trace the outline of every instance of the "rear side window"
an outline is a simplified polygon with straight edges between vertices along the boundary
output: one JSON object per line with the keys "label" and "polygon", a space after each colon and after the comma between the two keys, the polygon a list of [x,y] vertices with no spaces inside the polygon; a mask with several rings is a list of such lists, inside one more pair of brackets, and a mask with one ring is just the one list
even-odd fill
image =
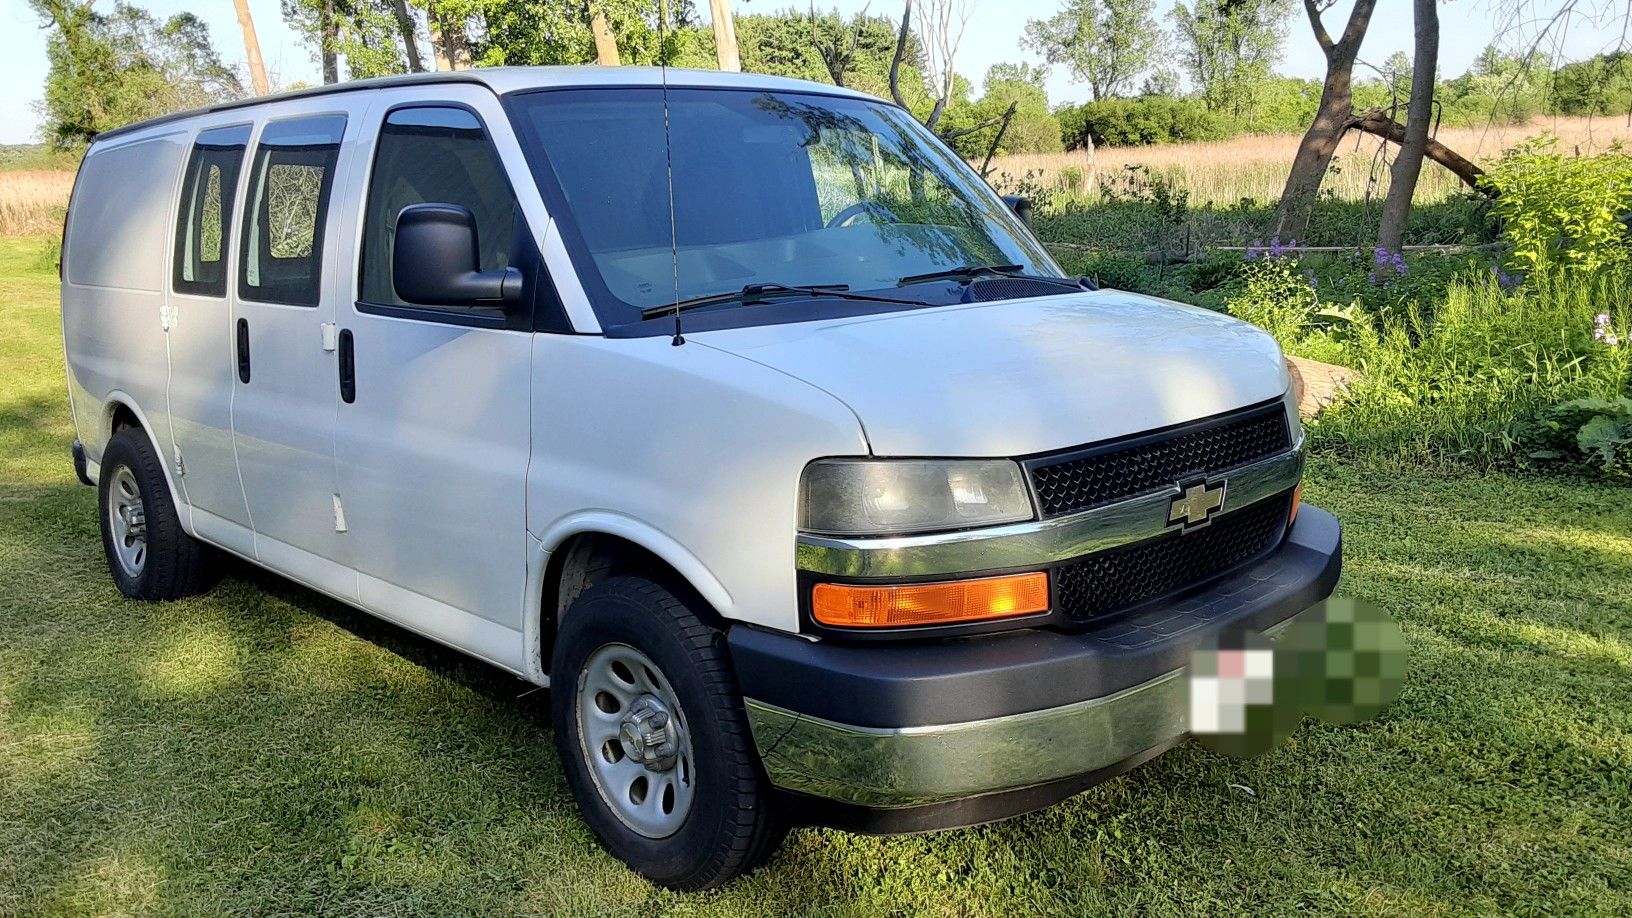
{"label": "rear side window", "polygon": [[248,300],[315,307],[320,299],[324,227],[339,149],[347,119],[341,114],[270,122],[263,130],[254,155],[242,235],[239,283],[239,297]]}
{"label": "rear side window", "polygon": [[420,202],[456,204],[468,208],[475,217],[481,270],[499,270],[511,264],[511,249],[516,219],[516,200],[499,159],[478,118],[468,110],[449,106],[426,106],[397,109],[389,114],[381,130],[368,196],[360,262],[360,299],[366,304],[385,306],[409,305],[397,296],[390,276],[396,220],[403,208]]}
{"label": "rear side window", "polygon": [[175,242],[173,286],[177,292],[219,297],[226,293],[225,259],[237,183],[250,133],[249,124],[200,132],[193,147],[184,178]]}

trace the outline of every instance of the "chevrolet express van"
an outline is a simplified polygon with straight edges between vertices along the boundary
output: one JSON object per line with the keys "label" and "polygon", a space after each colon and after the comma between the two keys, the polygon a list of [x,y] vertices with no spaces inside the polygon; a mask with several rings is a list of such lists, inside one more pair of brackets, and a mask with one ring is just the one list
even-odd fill
{"label": "chevrolet express van", "polygon": [[863,832],[914,832],[987,822],[1043,807],[1156,755],[1186,736],[1188,654],[1224,634],[1269,631],[1330,594],[1340,569],[1340,529],[1331,515],[1298,503],[1304,441],[1282,356],[1267,334],[1226,316],[1067,278],[1018,216],[962,161],[900,108],[846,89],[762,76],[622,68],[490,69],[348,83],[158,119],[103,134],[89,147],[72,195],[62,256],[62,315],[79,476],[94,486],[112,579],[128,597],[162,601],[206,590],[217,557],[232,554],[548,688],[555,745],[585,820],[611,852],[660,885],[694,889],[727,881],[764,859],[788,824],[818,822]]}

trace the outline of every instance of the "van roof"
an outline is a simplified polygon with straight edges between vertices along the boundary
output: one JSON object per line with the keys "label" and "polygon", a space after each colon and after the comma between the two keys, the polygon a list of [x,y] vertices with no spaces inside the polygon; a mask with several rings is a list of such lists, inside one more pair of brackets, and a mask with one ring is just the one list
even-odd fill
{"label": "van roof", "polygon": [[355,80],[215,104],[211,106],[152,118],[102,132],[93,139],[93,143],[213,112],[247,109],[286,100],[416,85],[471,84],[485,86],[500,95],[523,90],[568,87],[639,87],[664,85],[689,88],[732,88],[814,92],[875,100],[873,96],[852,89],[803,80],[760,74],[639,66],[573,65],[481,68],[459,71],[410,74]]}

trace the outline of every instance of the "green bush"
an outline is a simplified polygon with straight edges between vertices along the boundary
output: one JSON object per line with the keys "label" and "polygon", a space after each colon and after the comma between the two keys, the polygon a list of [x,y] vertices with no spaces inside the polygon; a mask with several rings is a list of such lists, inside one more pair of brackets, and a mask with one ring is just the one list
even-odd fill
{"label": "green bush", "polygon": [[1539,448],[1530,453],[1531,458],[1546,460],[1580,458],[1610,474],[1623,477],[1632,476],[1632,398],[1622,396],[1612,399],[1593,397],[1570,400],[1545,411],[1537,426],[1535,437]]}
{"label": "green bush", "polygon": [[1123,146],[1224,139],[1232,134],[1224,122],[1206,108],[1200,99],[1152,95],[1129,99],[1108,99],[1089,102],[1078,106],[1064,106],[1056,112],[1061,126],[1062,141],[1068,150],[1085,146],[1090,138],[1096,146]]}
{"label": "green bush", "polygon": [[1530,444],[1537,419],[1559,402],[1588,397],[1613,398],[1623,394],[1632,378],[1632,349],[1594,339],[1594,314],[1609,314],[1617,328],[1625,328],[1632,313],[1632,279],[1624,269],[1608,269],[1589,275],[1580,273],[1535,275],[1516,290],[1507,290],[1491,272],[1461,274],[1450,282],[1437,309],[1425,309],[1419,301],[1400,303],[1394,309],[1340,330],[1321,331],[1293,341],[1290,351],[1351,366],[1360,374],[1345,398],[1311,425],[1317,442],[1360,453],[1470,462],[1480,465],[1521,461]]}
{"label": "green bush", "polygon": [[1630,253],[1624,216],[1632,209],[1632,158],[1618,147],[1610,152],[1590,157],[1567,157],[1556,151],[1556,138],[1546,137],[1526,142],[1506,152],[1484,178],[1498,194],[1491,211],[1502,222],[1502,234],[1512,245],[1512,260],[1527,272],[1556,266],[1589,270],[1627,262]]}

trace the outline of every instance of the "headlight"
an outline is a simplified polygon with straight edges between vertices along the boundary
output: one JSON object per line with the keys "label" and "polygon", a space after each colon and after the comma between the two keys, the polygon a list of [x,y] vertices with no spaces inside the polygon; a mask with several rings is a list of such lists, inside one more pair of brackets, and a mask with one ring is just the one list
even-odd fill
{"label": "headlight", "polygon": [[878,535],[948,530],[1021,521],[1033,518],[1033,508],[1018,465],[1009,460],[895,460],[833,459],[816,461],[806,467],[801,486],[801,528],[809,532],[845,535]]}

